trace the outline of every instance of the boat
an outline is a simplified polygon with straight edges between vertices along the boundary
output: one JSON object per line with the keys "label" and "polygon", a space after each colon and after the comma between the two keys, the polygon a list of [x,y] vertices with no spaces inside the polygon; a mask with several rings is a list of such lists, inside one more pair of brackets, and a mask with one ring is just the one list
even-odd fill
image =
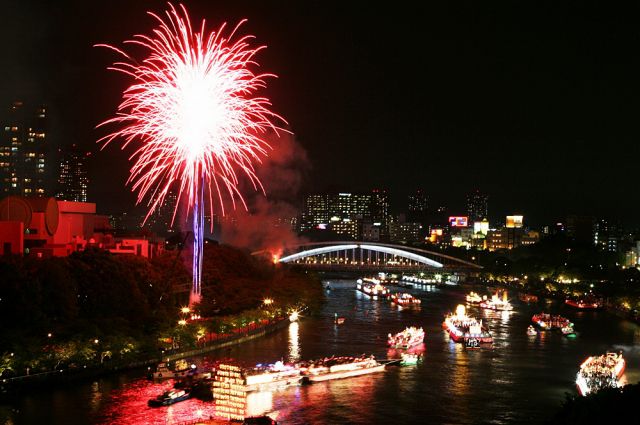
{"label": "boat", "polygon": [[523,293],[519,295],[520,302],[521,301],[528,303],[537,303],[539,299],[538,296],[530,294],[524,293]]}
{"label": "boat", "polygon": [[473,291],[466,295],[466,302],[470,304],[480,304],[483,300],[483,298],[477,293]]}
{"label": "boat", "polygon": [[171,405],[181,401],[183,401],[191,397],[190,391],[183,389],[174,389],[164,393],[153,399],[148,400],[148,405],[151,407],[158,407]]}
{"label": "boat", "polygon": [[310,382],[308,383],[320,382],[335,379],[340,379],[357,376],[384,371],[385,365],[375,360],[374,356],[366,357],[332,357],[310,362],[305,365],[301,365],[300,369],[303,377],[303,382]]}
{"label": "boat", "polygon": [[566,299],[565,304],[570,306],[576,308],[583,310],[595,310],[600,309],[604,306],[602,300],[598,300],[592,297],[588,297],[583,299]]}
{"label": "boat", "polygon": [[278,387],[285,387],[291,385],[295,385],[299,383],[301,379],[301,372],[299,368],[291,365],[286,365],[281,360],[275,363],[267,366],[259,365],[252,369],[248,369],[244,371],[246,382],[245,390],[248,392],[274,389]]}
{"label": "boat", "polygon": [[537,336],[537,330],[531,325],[529,325],[527,329],[527,335],[532,336]]}
{"label": "boat", "polygon": [[570,325],[565,326],[560,329],[562,334],[566,336],[575,336],[575,332],[573,327],[572,324],[568,324]]}
{"label": "boat", "polygon": [[410,353],[402,353],[401,356],[401,360],[400,364],[403,365],[413,365],[417,364],[420,358],[420,356],[416,354]]}
{"label": "boat", "polygon": [[388,333],[388,345],[393,348],[408,349],[412,347],[423,343],[425,334],[423,328],[419,328],[411,326],[413,327],[408,327],[404,330],[394,335]]}
{"label": "boat", "polygon": [[412,296],[411,294],[407,293],[395,293],[390,295],[391,302],[404,306],[409,305],[421,304],[421,300]]}
{"label": "boat", "polygon": [[621,352],[619,353],[608,352],[600,356],[590,356],[583,362],[577,375],[576,383],[579,393],[584,396],[594,393],[606,388],[617,388],[623,386],[620,380],[625,370],[626,364]]}
{"label": "boat", "polygon": [[507,292],[503,290],[501,298],[498,291],[495,295],[492,295],[491,299],[487,300],[486,299],[481,302],[480,305],[482,308],[494,310],[499,311],[509,311],[513,310],[513,306],[509,302],[507,296]]}
{"label": "boat", "polygon": [[159,363],[155,371],[152,375],[153,379],[157,380],[174,379],[185,378],[194,374],[197,373],[197,368],[195,364],[190,365],[186,360],[182,359],[177,361],[172,369],[169,362],[163,362]]}
{"label": "boat", "polygon": [[573,326],[571,322],[567,319],[561,316],[557,315],[553,315],[545,313],[541,313],[532,316],[532,322],[540,327],[541,329],[546,330],[561,329],[567,326]]}
{"label": "boat", "polygon": [[387,296],[389,293],[388,288],[381,284],[379,280],[374,278],[367,278],[363,279],[358,279],[356,289],[368,295],[373,297],[382,296]]}
{"label": "boat", "polygon": [[474,318],[470,317],[466,314],[466,309],[464,305],[458,305],[455,313],[451,313],[446,316],[442,327],[448,332],[451,339],[455,342],[462,342],[474,339],[478,341],[478,343],[485,344],[494,342],[491,334],[485,326],[483,326],[482,320],[478,321]]}
{"label": "boat", "polygon": [[343,317],[336,317],[335,319],[335,323],[339,325],[344,324],[345,320],[345,318]]}

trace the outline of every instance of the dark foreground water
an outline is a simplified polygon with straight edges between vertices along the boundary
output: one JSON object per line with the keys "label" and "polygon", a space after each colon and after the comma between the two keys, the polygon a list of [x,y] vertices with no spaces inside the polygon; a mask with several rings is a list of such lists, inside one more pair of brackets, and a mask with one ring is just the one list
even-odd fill
{"label": "dark foreground water", "polygon": [[[429,291],[411,291],[423,300],[421,308],[400,310],[384,301],[375,301],[354,290],[354,282],[331,282],[333,289],[327,295],[328,301],[319,317],[292,324],[288,329],[249,343],[209,355],[210,359],[231,357],[254,363],[317,358],[332,355],[374,354],[379,358],[387,358],[386,334],[402,330],[407,325],[422,325],[427,333],[423,363],[414,366],[392,367],[384,373],[287,389],[273,393],[258,393],[250,395],[249,406],[257,412],[268,409],[283,424],[348,424],[401,423],[408,424],[537,423],[553,415],[567,393],[575,394],[574,380],[579,365],[588,355],[602,353],[608,350],[624,350],[627,362],[626,381],[636,383],[640,378],[640,327],[605,312],[579,312],[557,303],[544,302],[532,305],[521,304],[512,293],[515,311],[511,313],[495,313],[472,308],[472,312],[488,321],[495,338],[494,348],[475,351],[465,350],[462,345],[451,342],[441,327],[443,315],[464,301],[464,295],[471,287],[446,287]],[[21,397],[10,405],[0,406],[0,424],[172,424],[191,421],[213,414],[212,403],[190,400],[168,407],[150,409],[146,401],[169,387],[170,383],[153,383],[144,379],[144,371],[134,371],[87,383]],[[525,333],[532,314],[544,310],[565,315],[575,323],[579,335],[572,340],[550,331],[533,338]],[[345,324],[337,327],[333,323],[334,313],[347,318]]]}

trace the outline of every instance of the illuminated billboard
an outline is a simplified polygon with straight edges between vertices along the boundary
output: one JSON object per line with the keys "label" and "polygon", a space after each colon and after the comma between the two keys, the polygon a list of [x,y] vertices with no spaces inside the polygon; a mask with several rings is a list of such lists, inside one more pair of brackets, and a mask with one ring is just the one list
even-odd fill
{"label": "illuminated billboard", "polygon": [[523,227],[523,216],[521,215],[515,215],[511,216],[506,216],[506,227],[509,228],[519,228]]}
{"label": "illuminated billboard", "polygon": [[468,217],[466,216],[453,216],[449,217],[449,223],[451,227],[467,227],[468,225]]}

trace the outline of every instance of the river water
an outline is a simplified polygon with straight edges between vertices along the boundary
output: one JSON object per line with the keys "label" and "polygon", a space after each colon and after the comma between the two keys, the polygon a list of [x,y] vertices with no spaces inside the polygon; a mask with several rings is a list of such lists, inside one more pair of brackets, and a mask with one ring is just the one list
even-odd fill
{"label": "river water", "polygon": [[[415,366],[391,367],[384,373],[290,388],[273,393],[251,394],[248,404],[256,413],[266,409],[282,424],[371,424],[375,423],[488,424],[535,423],[550,417],[557,410],[567,393],[575,394],[575,377],[579,366],[588,355],[623,349],[627,364],[624,380],[633,383],[640,381],[640,326],[605,312],[579,312],[557,302],[545,301],[530,305],[519,302],[513,293],[510,297],[515,308],[512,313],[498,313],[471,307],[472,314],[486,319],[494,335],[494,348],[471,351],[450,341],[441,326],[445,314],[464,301],[465,292],[483,288],[463,285],[409,291],[423,300],[420,307],[401,310],[384,301],[372,299],[354,289],[355,281],[332,281],[326,304],[318,317],[304,319],[277,333],[231,348],[209,354],[208,359],[232,358],[252,363],[313,359],[333,355],[375,354],[377,358],[387,358],[386,334],[397,332],[410,325],[422,326],[426,331],[424,356],[421,363]],[[0,406],[0,424],[169,424],[189,422],[213,414],[212,403],[192,399],[172,406],[154,409],[147,407],[147,400],[169,388],[170,382],[154,383],[144,379],[145,371],[131,371],[96,381],[24,396],[9,405]],[[564,315],[575,323],[578,337],[570,339],[554,332],[541,333],[536,337],[525,335],[531,316],[543,310]],[[334,314],[347,318],[343,325],[334,325]]]}

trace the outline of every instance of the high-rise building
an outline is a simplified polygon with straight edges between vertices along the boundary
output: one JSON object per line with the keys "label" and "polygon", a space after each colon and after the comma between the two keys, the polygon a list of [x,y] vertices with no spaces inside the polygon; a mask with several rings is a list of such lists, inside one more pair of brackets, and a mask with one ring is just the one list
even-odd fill
{"label": "high-rise building", "polygon": [[87,193],[89,180],[88,177],[87,166],[88,159],[91,153],[82,151],[74,144],[69,148],[61,152],[61,156],[59,168],[58,185],[56,193],[56,198],[60,200],[79,202],[87,202]]}
{"label": "high-rise building", "polygon": [[320,226],[328,226],[329,219],[328,194],[310,194],[305,197],[300,223],[300,232],[305,232],[319,227]]}
{"label": "high-rise building", "polygon": [[428,198],[420,188],[415,193],[408,196],[408,215],[407,217],[409,221],[425,224],[428,218]]}
{"label": "high-rise building", "polygon": [[619,233],[618,227],[616,224],[604,219],[598,219],[593,226],[593,242],[596,247],[602,251],[617,252],[618,250]]}
{"label": "high-rise building", "polygon": [[468,217],[470,222],[481,221],[484,219],[488,219],[488,195],[482,194],[479,190],[475,190],[467,196],[467,207]]}
{"label": "high-rise building", "polygon": [[23,102],[14,102],[9,111],[8,121],[4,124],[0,138],[0,194],[9,194],[27,196],[45,196],[45,185],[46,108],[42,106],[37,107],[33,112],[25,108]]}
{"label": "high-rise building", "polygon": [[354,193],[348,192],[311,194],[305,197],[300,223],[300,231],[305,232],[313,229],[324,228],[333,230],[339,234],[345,234],[357,240],[362,237],[364,224],[371,224],[380,229],[384,236],[388,219],[388,196],[386,191],[375,190],[370,193]]}

